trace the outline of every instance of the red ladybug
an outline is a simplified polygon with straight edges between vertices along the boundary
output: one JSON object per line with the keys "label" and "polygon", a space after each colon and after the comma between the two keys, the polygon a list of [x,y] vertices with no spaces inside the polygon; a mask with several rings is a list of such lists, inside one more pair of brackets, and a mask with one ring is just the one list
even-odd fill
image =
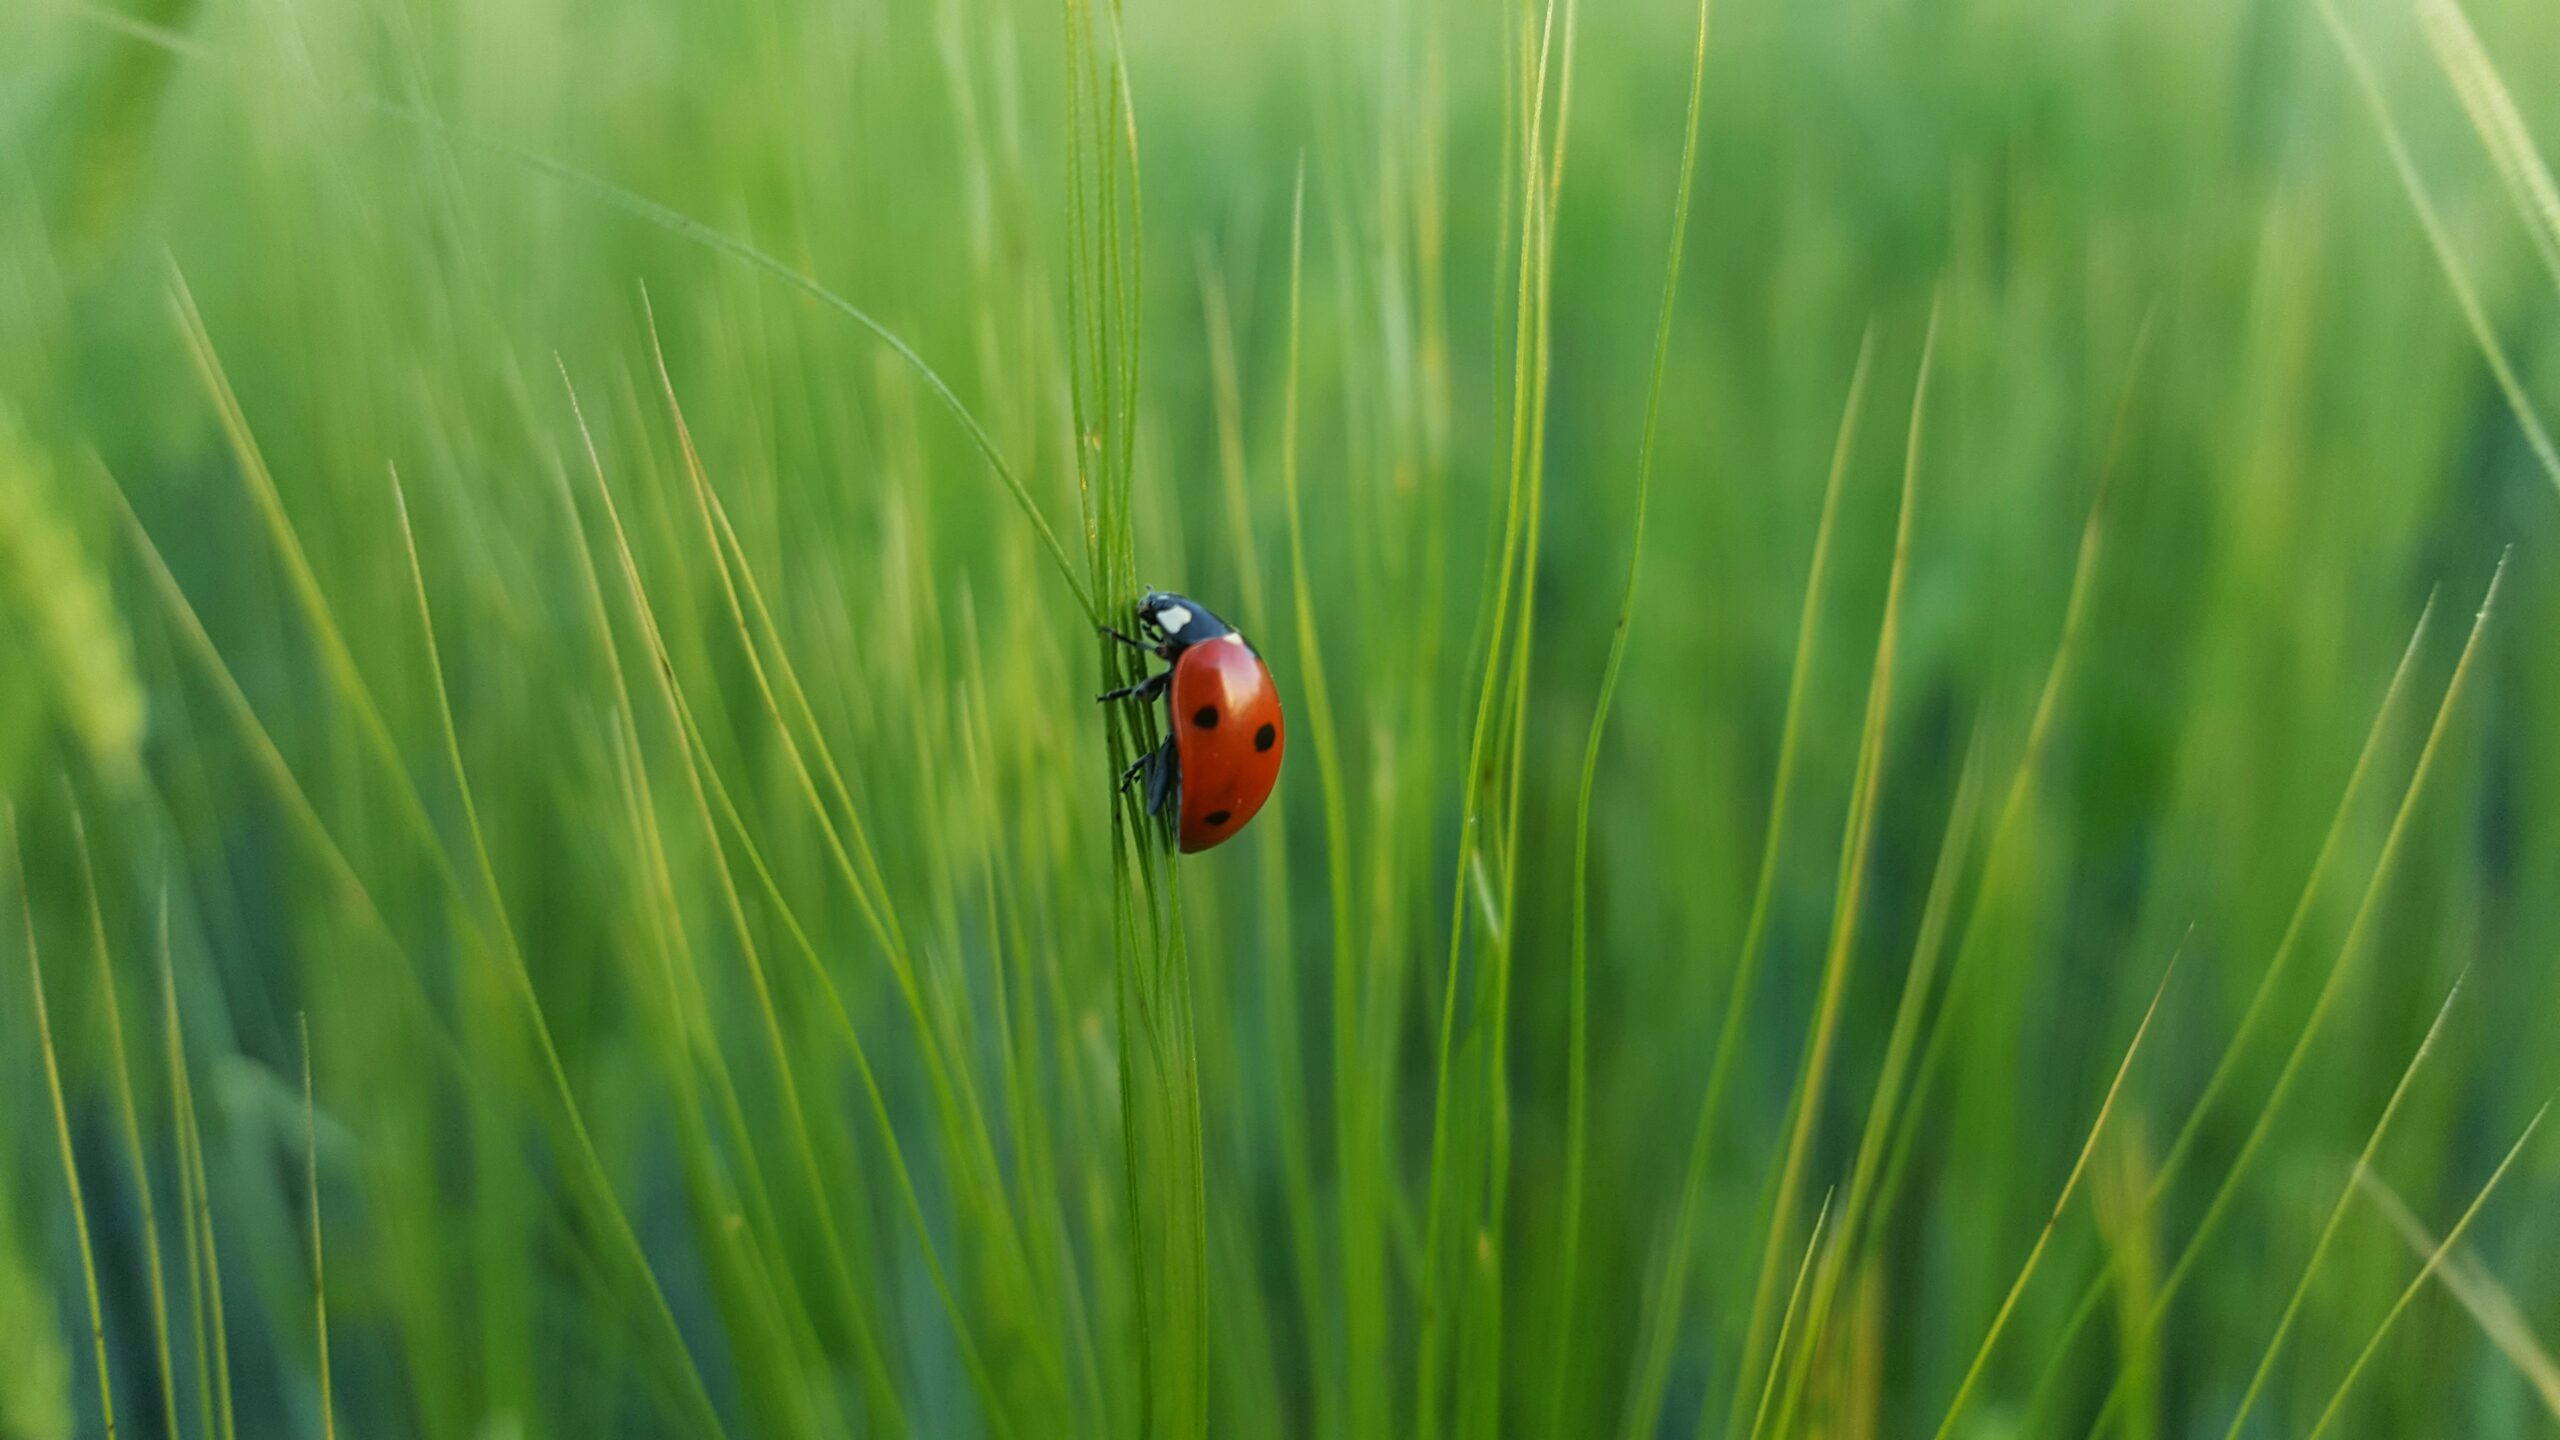
{"label": "red ladybug", "polygon": [[1209,611],[1184,597],[1149,589],[1135,607],[1140,629],[1158,640],[1141,640],[1106,625],[1101,632],[1171,662],[1168,669],[1097,699],[1150,701],[1167,696],[1168,739],[1123,774],[1121,788],[1143,780],[1147,813],[1159,816],[1178,798],[1177,840],[1181,853],[1199,852],[1220,844],[1247,824],[1265,803],[1275,785],[1284,751],[1282,711],[1270,670],[1244,637]]}

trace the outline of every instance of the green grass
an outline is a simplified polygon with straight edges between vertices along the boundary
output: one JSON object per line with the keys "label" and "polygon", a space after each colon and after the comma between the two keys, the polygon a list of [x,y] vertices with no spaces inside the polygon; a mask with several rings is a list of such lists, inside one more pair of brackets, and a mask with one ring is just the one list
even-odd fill
{"label": "green grass", "polygon": [[[2560,19],[2530,3],[1535,3],[356,5],[143,2],[0,6],[0,797],[11,813],[0,992],[0,1436],[1348,1437],[2560,1435],[2560,1156],[2541,1121],[2560,1077],[2560,457]],[[1111,784],[1160,719],[1089,699],[1143,671],[1096,631],[1150,584],[1194,594],[1251,634],[1281,685],[1292,758],[1260,824],[1195,858]]]}

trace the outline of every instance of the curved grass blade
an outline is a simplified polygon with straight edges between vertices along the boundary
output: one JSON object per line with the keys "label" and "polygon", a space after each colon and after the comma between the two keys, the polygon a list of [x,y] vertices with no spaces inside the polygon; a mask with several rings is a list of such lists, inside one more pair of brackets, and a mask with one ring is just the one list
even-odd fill
{"label": "curved grass blade", "polygon": [[2560,191],[2534,143],[2509,90],[2492,63],[2456,0],[2419,0],[2416,7],[2438,61],[2452,82],[2556,288],[2560,290]]}
{"label": "curved grass blade", "polygon": [[[2343,942],[2261,1109],[2183,1249],[2162,1282],[2139,1329],[2142,1340],[2156,1334],[2173,1300],[2237,1195],[2238,1182],[2267,1139],[2338,994],[2354,958],[2364,949],[2389,880],[2408,838],[2411,823],[2476,660],[2506,572],[2507,557],[2502,555],[2449,681]],[[2090,1431],[2093,1437],[2107,1428],[2127,1392],[2120,1374]]]}
{"label": "curved grass blade", "polygon": [[1865,1243],[1871,1246],[1894,1210],[1916,1143],[1923,1106],[1957,1027],[1951,1021],[1986,947],[1977,943],[1989,901],[2006,887],[2011,868],[2017,864],[2018,828],[2027,818],[2078,650],[2104,547],[2110,503],[2132,422],[2154,330],[2154,317],[2147,314],[2132,347],[2125,381],[2078,546],[2058,638],[2040,687],[2024,744],[1989,837],[1975,901],[1952,960],[1945,989],[1931,1022],[1878,1187]]}
{"label": "curved grass blade", "polygon": [[2008,1323],[2087,1167],[2179,961],[2174,953],[2131,1039],[2057,1198],[1976,1352],[1935,1434],[1938,1440],[1948,1440]]}
{"label": "curved grass blade", "polygon": [[[2277,984],[2296,954],[2375,763],[2429,634],[2438,596],[2431,592],[2389,679],[2283,933],[2230,1040],[2226,1044],[2170,1146],[2126,1220],[2129,1225],[2145,1224],[2201,1138],[2206,1122],[2275,996]],[[2111,1252],[2059,1331],[2053,1350],[2030,1395],[2029,1414],[2040,1414],[2059,1386],[2071,1348],[2101,1306],[2122,1252]]]}
{"label": "curved grass blade", "polygon": [[[1827,1191],[1819,1208],[1784,1309],[1776,1338],[1776,1354],[1786,1353],[1795,1329],[1817,1257],[1822,1253],[1822,1242],[1834,1194]],[[1757,1435],[1768,1414],[1779,1376],[1778,1366],[1772,1365],[1764,1378],[1753,1420],[1752,1433]]]}
{"label": "curved grass blade", "polygon": [[1291,598],[1311,738],[1317,762],[1324,827],[1330,925],[1336,1155],[1351,1433],[1365,1436],[1386,1423],[1384,1389],[1376,1383],[1386,1340],[1386,1290],[1377,1243],[1379,1225],[1378,1154],[1370,1087],[1377,1078],[1362,1075],[1361,1017],[1358,1006],[1360,961],[1353,935],[1354,904],[1348,800],[1307,561],[1299,476],[1305,170],[1301,160],[1293,190],[1287,332],[1280,466],[1289,540]]}
{"label": "curved grass blade", "polygon": [[[1775,1274],[1774,1263],[1791,1220],[1820,1119],[1863,899],[1883,777],[1885,742],[1890,714],[1926,415],[1937,344],[1939,310],[1934,300],[1916,376],[1897,511],[1895,542],[1869,685],[1847,824],[1842,838],[1830,937],[1817,999],[1810,1017],[1803,1060],[1789,1100],[1795,1119],[1780,1169],[1739,1371],[1746,1375],[1759,1360]],[[1818,1313],[1802,1344],[1802,1359],[1777,1417],[1781,1434],[1792,1422],[1797,1390],[1828,1316]],[[1769,1351],[1769,1382],[1790,1368],[1783,1338]],[[1737,1386],[1726,1434],[1742,1434],[1742,1388]],[[1763,1416],[1755,1418],[1748,1433],[1756,1439]]]}
{"label": "curved grass blade", "polygon": [[[650,602],[582,409],[563,369],[563,379],[613,538],[614,548],[654,670],[687,746],[688,762],[706,782],[774,910],[827,1000],[828,1015],[854,1062],[911,1223],[917,1233],[932,1283],[953,1325],[963,1361],[998,1434],[1012,1435],[1011,1420],[969,1327],[923,1209],[922,1201],[888,1110],[884,1092],[840,989],[772,872],[718,770],[710,765],[708,749],[680,686],[674,682],[672,660]],[[581,559],[592,617],[609,656],[612,652],[600,584],[591,564]],[[617,658],[612,663],[616,689],[627,713],[630,695]],[[575,509],[564,487],[563,503]]]}
{"label": "curved grass blade", "polygon": [[[1344,1326],[1373,1345],[1365,1353],[1350,1339],[1338,1358],[1320,1339],[1330,1327],[1323,1269],[1322,1210],[1316,1186],[1302,1023],[1290,912],[1289,855],[1285,843],[1261,846],[1259,917],[1270,952],[1281,961],[1264,969],[1263,1018],[1273,1075],[1271,1103],[1287,1202],[1291,1266],[1308,1343],[1305,1364],[1315,1379],[1314,1428],[1321,1434],[1366,1435],[1346,1421],[1347,1392],[1356,1385],[1369,1400],[1367,1411],[1383,1424],[1382,1356],[1372,1337],[1384,1330],[1382,1262],[1377,1257],[1376,1185],[1378,1151],[1341,1129],[1343,1107],[1336,1106],[1337,1204],[1345,1294],[1357,1274],[1378,1277],[1359,1286],[1377,1301],[1356,1311],[1346,1302]],[[1228,287],[1204,241],[1197,259],[1223,495],[1240,596],[1248,614],[1268,614],[1266,585],[1252,536],[1238,348]],[[1359,1026],[1354,956],[1347,901],[1332,906],[1335,1036],[1353,1035]],[[1303,189],[1293,211],[1291,362],[1284,389],[1283,467],[1295,478],[1296,352]],[[1302,630],[1301,664],[1310,675],[1320,671],[1312,627]],[[1328,854],[1334,845],[1333,796],[1326,802]],[[1292,585],[1300,586],[1299,542],[1292,540]],[[1337,1056],[1336,1091],[1351,1072],[1347,1057]],[[1319,771],[1334,739],[1327,733],[1318,743]],[[1268,805],[1277,820],[1284,798],[1275,792]],[[1329,866],[1329,883],[1345,880]],[[1371,1107],[1354,1107],[1364,1119]]]}
{"label": "curved grass blade", "polygon": [[[724,1434],[724,1427],[656,1273],[601,1160],[506,910],[469,795],[468,776],[457,772],[495,937],[474,917],[471,890],[463,882],[311,567],[181,276],[173,275],[172,300],[179,326],[235,450],[243,477],[258,505],[312,634],[321,646],[337,695],[356,714],[363,736],[392,787],[398,810],[442,886],[451,895],[460,930],[474,952],[493,963],[523,1006],[585,1190],[646,1297],[664,1345],[683,1360],[670,1368],[684,1402],[707,1433]],[[116,496],[166,598],[222,687],[227,701],[250,735],[270,776],[289,793],[300,818],[322,839],[338,878],[401,960],[404,979],[423,1014],[434,1015],[403,942],[373,902],[220,658],[220,653],[119,489]],[[441,1023],[432,1030],[447,1061],[469,1074]]]}
{"label": "curved grass blade", "polygon": [[88,1215],[73,1144],[57,1053],[50,1023],[34,916],[14,806],[0,806],[0,817],[4,815],[25,929],[24,934],[39,1047],[72,1216],[86,1297],[105,1436],[111,1440],[118,1434],[101,1296]]}
{"label": "curved grass blade", "polygon": [[2368,1169],[2357,1177],[2366,1192],[2418,1254],[2428,1260],[2378,1328],[2321,1417],[2321,1426],[2333,1419],[2356,1374],[2431,1273],[2452,1293],[2534,1390],[2543,1408],[2555,1420],[2560,1420],[2560,1367],[2534,1334],[2513,1296],[2477,1261],[2460,1252],[2461,1232],[2549,1110],[2547,1098],[2505,1160],[2442,1242],[2433,1237],[2389,1185]]}
{"label": "curved grass blade", "polygon": [[227,1324],[202,1156],[202,1145],[187,1068],[170,937],[168,895],[165,881],[160,898],[158,936],[166,1064],[170,1082],[182,1227],[185,1237],[202,1440],[236,1440],[236,1418],[232,1398]]}
{"label": "curved grass blade", "polygon": [[[854,322],[881,343],[936,396],[1002,483],[1020,514],[1031,524],[1055,569],[1089,624],[1100,617],[1090,591],[1022,479],[995,444],[990,433],[942,376],[896,332],[841,294],[754,245],[662,203],[553,158],[466,132],[419,108],[361,93],[327,97],[337,103],[398,121],[455,146],[519,166],[706,249],[761,272]],[[172,30],[76,0],[62,8],[128,38],[228,72],[243,83],[267,79],[209,45]]]}
{"label": "curved grass blade", "polygon": [[2226,1434],[2226,1440],[2238,1440],[2274,1366],[2275,1360],[2300,1313],[2301,1307],[2356,1193],[2355,1179],[2370,1172],[2375,1156],[2416,1075],[2434,1047],[2467,978],[2467,970],[2454,983],[2375,1122],[2348,1178],[2336,1199],[2237,1408]]}
{"label": "curved grass blade", "polygon": [[[1432,1137],[1421,1264],[1414,1433],[1429,1440],[1440,1435],[1444,1388],[1443,1358],[1454,1308],[1445,1297],[1453,1229],[1461,1245],[1470,1226],[1448,1214],[1454,1208],[1471,1209],[1484,1198],[1479,1185],[1454,1190],[1451,1155],[1457,1122],[1453,1077],[1470,879],[1487,843],[1480,830],[1499,723],[1497,701],[1506,696],[1504,655],[1512,638],[1514,594],[1536,557],[1522,558],[1533,473],[1531,413],[1543,393],[1544,305],[1553,231],[1545,131],[1557,4],[1549,0],[1538,44],[1522,138],[1521,211],[1513,365],[1510,463],[1501,542],[1493,557],[1493,601],[1484,638],[1482,673],[1464,771],[1447,963],[1434,1071]],[[1479,1016],[1493,1009],[1496,981],[1479,978]],[[1507,938],[1492,935],[1491,946],[1497,953]],[[1490,1034],[1480,1019],[1477,1036]],[[1486,1138],[1498,1150],[1498,1134]]]}
{"label": "curved grass blade", "polygon": [[316,1357],[320,1407],[324,1438],[335,1440],[334,1397],[330,1347],[316,1124],[316,1105],[307,1014],[297,1013],[297,1025],[301,1040],[303,1108],[312,1293],[315,1312]]}
{"label": "curved grass blade", "polygon": [[139,1223],[142,1231],[163,1417],[170,1440],[178,1440],[178,1405],[168,1321],[168,1306],[155,1205],[135,1097],[131,1065],[85,821],[74,798],[70,822],[86,902],[101,1002],[106,1010],[120,1116],[133,1173]]}
{"label": "curved grass blade", "polygon": [[2378,128],[2393,167],[2487,365],[2543,471],[2556,488],[2560,488],[2560,453],[2536,412],[2504,344],[2497,337],[2467,266],[2460,258],[2426,188],[2369,61],[2330,0],[2317,0],[2317,10],[2346,62],[2359,96]]}

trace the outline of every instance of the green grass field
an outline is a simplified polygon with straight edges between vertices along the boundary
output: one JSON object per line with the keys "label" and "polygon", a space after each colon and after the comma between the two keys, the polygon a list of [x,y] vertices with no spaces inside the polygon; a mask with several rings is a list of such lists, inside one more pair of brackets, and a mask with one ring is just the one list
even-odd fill
{"label": "green grass field", "polygon": [[[2560,189],[2560,12],[2531,0],[1938,0],[1522,0],[877,0],[576,4],[553,0],[28,0],[0,7],[0,1145],[0,1440],[88,1437],[1497,1437],[2560,1436],[2560,1140],[2539,1124],[2560,1066]],[[1289,757],[1271,807],[1231,844],[1189,858],[1111,784],[1160,719],[1091,702],[1141,672],[1095,632],[1151,584],[1198,596],[1255,637],[1287,706]]]}

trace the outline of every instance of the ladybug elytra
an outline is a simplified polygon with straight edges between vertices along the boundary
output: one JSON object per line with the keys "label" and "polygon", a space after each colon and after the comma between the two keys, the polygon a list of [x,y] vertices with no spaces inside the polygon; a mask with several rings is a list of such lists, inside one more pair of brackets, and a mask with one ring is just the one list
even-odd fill
{"label": "ladybug elytra", "polygon": [[1275,785],[1284,750],[1284,726],[1276,688],[1266,663],[1240,633],[1203,607],[1182,596],[1149,589],[1135,607],[1139,628],[1155,640],[1140,639],[1104,625],[1102,633],[1169,661],[1169,669],[1096,698],[1102,700],[1167,701],[1168,739],[1125,771],[1120,787],[1142,782],[1147,812],[1156,817],[1175,807],[1178,850],[1189,854],[1215,847],[1241,829],[1262,807]]}

